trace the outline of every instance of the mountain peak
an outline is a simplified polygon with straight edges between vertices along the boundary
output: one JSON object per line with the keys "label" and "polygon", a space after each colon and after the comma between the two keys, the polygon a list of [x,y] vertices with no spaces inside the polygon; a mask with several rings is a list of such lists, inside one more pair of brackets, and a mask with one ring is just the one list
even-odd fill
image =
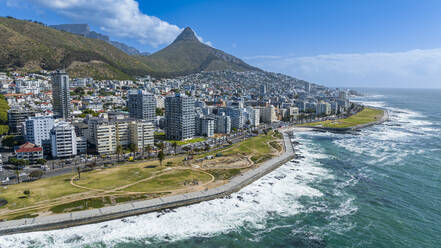
{"label": "mountain peak", "polygon": [[194,32],[190,27],[186,27],[177,38],[176,38],[174,42],[185,40],[191,41],[195,41],[199,42],[199,41],[196,36]]}

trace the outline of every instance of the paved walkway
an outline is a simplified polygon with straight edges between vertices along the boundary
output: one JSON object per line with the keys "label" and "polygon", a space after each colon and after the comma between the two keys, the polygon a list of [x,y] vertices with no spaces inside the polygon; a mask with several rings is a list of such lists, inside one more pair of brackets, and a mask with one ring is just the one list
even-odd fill
{"label": "paved walkway", "polygon": [[60,214],[2,222],[0,222],[0,235],[34,231],[58,229],[85,224],[95,223],[124,217],[146,213],[163,209],[182,206],[217,198],[230,194],[237,191],[294,158],[294,151],[288,135],[285,131],[283,135],[284,140],[285,152],[279,156],[271,159],[265,162],[257,168],[250,170],[230,180],[230,182],[224,185],[202,191],[188,193],[128,203],[96,209]]}

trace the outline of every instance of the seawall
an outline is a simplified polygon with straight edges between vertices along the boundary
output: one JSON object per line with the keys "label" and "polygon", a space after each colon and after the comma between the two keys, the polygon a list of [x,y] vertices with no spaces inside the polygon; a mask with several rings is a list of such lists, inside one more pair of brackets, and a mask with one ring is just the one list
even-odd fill
{"label": "seawall", "polygon": [[4,235],[27,232],[49,230],[59,229],[81,225],[101,222],[131,216],[147,213],[164,209],[184,206],[226,196],[237,191],[291,160],[295,157],[294,150],[287,133],[283,131],[283,136],[285,152],[279,156],[268,160],[258,167],[233,178],[226,184],[221,186],[203,191],[194,192],[142,201],[131,202],[118,205],[69,213],[14,220],[12,221],[0,222],[0,235]]}

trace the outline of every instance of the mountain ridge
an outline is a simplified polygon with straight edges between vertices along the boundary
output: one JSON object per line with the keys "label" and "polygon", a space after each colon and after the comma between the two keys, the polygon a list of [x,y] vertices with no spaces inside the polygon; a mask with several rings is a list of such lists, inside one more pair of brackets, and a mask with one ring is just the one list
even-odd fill
{"label": "mountain ridge", "polygon": [[242,60],[220,50],[204,44],[199,40],[194,32],[190,27],[186,27],[176,39],[169,45],[163,49],[152,54],[153,55],[137,58],[154,70],[157,75],[168,76],[180,76],[203,71],[227,70],[244,71],[261,71],[260,69],[249,65],[242,61]]}
{"label": "mountain ridge", "polygon": [[[202,43],[191,28],[187,28],[169,45],[163,49],[147,56],[143,54],[139,55],[129,55],[108,42],[99,39],[86,37],[68,32],[56,30],[41,23],[15,19],[11,17],[0,17],[0,71],[36,72],[42,70],[53,70],[66,67],[68,73],[73,77],[92,77],[98,80],[103,79],[132,79],[137,76],[149,75],[160,78],[181,76],[204,71],[231,70],[236,71],[260,71],[260,69],[249,65],[238,58]],[[88,26],[80,25],[80,29],[86,27],[86,32]]]}

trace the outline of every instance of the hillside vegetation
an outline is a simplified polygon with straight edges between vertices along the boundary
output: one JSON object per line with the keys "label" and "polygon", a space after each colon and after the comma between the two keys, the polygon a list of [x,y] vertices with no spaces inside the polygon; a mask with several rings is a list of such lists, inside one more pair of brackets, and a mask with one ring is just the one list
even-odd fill
{"label": "hillside vegetation", "polygon": [[116,47],[102,40],[84,37],[79,35],[54,29],[38,23],[8,18],[0,17],[0,71],[36,72],[42,69],[51,70],[66,68],[68,73],[74,77],[92,77],[96,79],[127,79],[148,74],[158,77],[170,77],[186,75],[203,71],[229,70],[240,71],[254,71],[259,69],[251,66],[239,59],[222,51],[201,43],[190,28],[186,28],[169,46],[149,56],[137,55],[129,55]]}
{"label": "hillside vegetation", "polygon": [[10,107],[9,107],[8,103],[3,95],[0,95],[0,135],[3,135],[8,133],[9,129],[7,124],[8,120],[7,111],[8,111]]}
{"label": "hillside vegetation", "polygon": [[[146,75],[150,70],[147,65],[117,48],[101,40],[85,38],[81,36],[53,29],[40,24],[9,18],[0,18],[0,71],[15,70],[26,72],[30,72],[43,69],[52,70],[66,67],[68,72],[80,77],[91,76],[91,72],[95,78],[124,79],[137,75]],[[70,67],[73,62],[81,62],[81,66]]]}

